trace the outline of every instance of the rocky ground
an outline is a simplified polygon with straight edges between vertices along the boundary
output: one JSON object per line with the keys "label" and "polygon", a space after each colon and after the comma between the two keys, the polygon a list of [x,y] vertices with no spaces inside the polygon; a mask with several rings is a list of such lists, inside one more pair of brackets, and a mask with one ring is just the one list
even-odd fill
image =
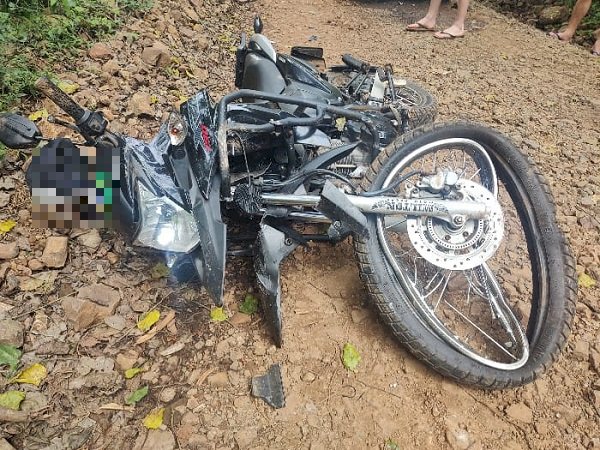
{"label": "rocky ground", "polygon": [[[266,31],[282,52],[294,45],[323,45],[330,65],[347,51],[376,63],[392,62],[397,72],[419,81],[439,99],[440,120],[463,118],[483,122],[508,134],[541,168],[553,188],[561,225],[568,236],[585,286],[580,286],[578,312],[568,347],[549,373],[529,386],[503,392],[484,392],[461,387],[428,370],[397,345],[368,308],[349,244],[296,250],[283,267],[285,348],[274,348],[259,315],[247,316],[236,311],[253,284],[251,268],[244,259],[231,259],[228,267],[226,300],[230,321],[218,323],[209,319],[210,303],[197,286],[173,284],[152,255],[125,246],[119,236],[109,231],[32,229],[23,172],[24,155],[11,152],[3,163],[0,184],[0,222],[13,219],[17,226],[0,235],[0,342],[22,348],[21,366],[42,363],[48,374],[39,386],[17,385],[27,395],[18,414],[0,409],[0,449],[116,449],[339,448],[406,448],[600,448],[600,349],[598,289],[593,282],[600,279],[599,209],[600,181],[596,165],[599,157],[600,60],[591,58],[585,50],[548,39],[539,31],[476,4],[469,15],[467,37],[452,41],[437,41],[428,33],[405,33],[404,25],[419,18],[426,3],[366,3],[337,0],[264,0],[248,3],[212,0],[156,1],[156,7],[143,18],[132,18],[114,39],[96,46],[71,69],[62,68],[61,79],[79,84],[74,97],[87,106],[104,109],[114,129],[145,138],[152,136],[171,107],[206,85],[216,98],[233,88],[233,47],[240,29],[250,30],[253,12],[262,12]],[[275,410],[250,395],[250,378],[265,372],[274,363],[281,363],[286,393],[286,408]],[[340,348],[351,340],[363,355],[357,374],[346,372],[340,361]],[[135,325],[141,315],[155,308],[162,314],[154,330],[143,334]],[[148,431],[142,422],[148,413],[165,407],[162,428]],[[145,385],[149,393],[134,406],[125,405],[125,398]],[[48,135],[65,132],[42,119],[41,126]],[[46,101],[27,107],[58,112]],[[127,380],[123,373],[134,366],[144,371]],[[441,24],[450,22],[453,13],[444,8]],[[8,391],[7,378],[0,376],[0,392]]]}

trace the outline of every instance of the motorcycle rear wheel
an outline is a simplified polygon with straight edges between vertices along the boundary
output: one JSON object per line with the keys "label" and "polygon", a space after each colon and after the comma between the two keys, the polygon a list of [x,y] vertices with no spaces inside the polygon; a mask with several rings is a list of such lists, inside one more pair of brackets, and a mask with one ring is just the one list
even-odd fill
{"label": "motorcycle rear wheel", "polygon": [[[396,100],[394,106],[398,108],[406,108],[409,113],[409,126],[413,129],[434,122],[437,114],[437,103],[433,96],[425,89],[420,85],[412,80],[406,79],[404,84],[395,87]],[[353,77],[356,72],[348,71],[341,71],[339,72],[328,72],[327,76],[330,82],[339,88],[345,86]],[[391,99],[388,95],[384,102],[387,106],[391,104]]]}
{"label": "motorcycle rear wheel", "polygon": [[[395,87],[396,100],[393,105],[397,107],[407,108],[409,112],[409,124],[413,129],[434,122],[437,112],[437,104],[433,96],[416,82],[407,79],[405,84]],[[390,101],[386,99],[386,104]]]}
{"label": "motorcycle rear wheel", "polygon": [[[462,255],[472,234],[471,246],[483,245],[485,233],[493,233],[490,225],[471,219],[464,226],[464,233],[452,234],[439,219],[405,217],[407,231],[400,226],[401,218],[368,215],[370,239],[355,238],[355,248],[361,276],[379,313],[397,338],[419,359],[440,373],[462,383],[488,389],[501,389],[526,384],[542,374],[556,360],[567,341],[575,311],[576,285],[574,264],[563,236],[556,223],[554,205],[547,185],[533,164],[502,135],[482,126],[466,123],[435,124],[417,129],[402,136],[380,154],[366,175],[363,187],[365,191],[382,189],[393,184],[398,177],[417,168],[425,172],[431,163],[438,169],[454,170],[466,184],[480,185],[472,192],[486,192],[494,196],[502,208],[504,237],[495,252],[486,262],[464,270],[457,270],[451,262],[439,263],[427,251],[452,261],[469,263]],[[416,181],[412,178],[394,188],[399,196],[407,192],[405,183]]]}

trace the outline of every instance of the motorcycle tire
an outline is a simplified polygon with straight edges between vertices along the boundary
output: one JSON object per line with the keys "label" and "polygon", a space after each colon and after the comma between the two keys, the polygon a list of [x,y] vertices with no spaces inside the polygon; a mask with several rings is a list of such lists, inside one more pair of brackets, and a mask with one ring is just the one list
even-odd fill
{"label": "motorcycle tire", "polygon": [[[425,89],[417,83],[411,80],[405,79],[406,83],[395,88],[397,100],[394,105],[399,108],[403,107],[408,109],[409,113],[409,126],[412,129],[434,122],[437,114],[437,103],[433,96]],[[341,72],[328,72],[328,80],[334,85],[338,87],[346,85],[352,78],[353,72],[339,71]],[[390,104],[389,98],[384,104]]]}
{"label": "motorcycle tire", "polygon": [[437,103],[432,95],[417,83],[410,80],[406,80],[406,84],[395,87],[397,100],[396,98],[395,106],[407,108],[409,112],[409,124],[412,129],[420,127],[434,122],[437,114]]}
{"label": "motorcycle tire", "polygon": [[[502,227],[495,227],[491,219],[468,219],[463,225],[463,233],[456,233],[440,219],[412,216],[397,216],[368,215],[369,238],[354,237],[355,248],[361,276],[380,315],[397,338],[420,360],[438,372],[461,383],[487,389],[502,389],[526,384],[545,372],[558,357],[567,341],[575,312],[577,287],[574,262],[556,221],[555,208],[548,186],[530,159],[526,157],[504,136],[483,126],[462,122],[446,124],[435,124],[408,132],[382,151],[368,171],[363,182],[362,191],[375,191],[389,186],[397,192],[415,192],[414,175],[397,186],[398,179],[415,165],[422,174],[432,160],[436,169],[461,170],[459,183],[468,195],[502,208]],[[468,258],[484,250],[486,238],[495,234],[501,241],[488,248],[496,249],[484,263],[471,263]],[[474,266],[461,270],[452,267],[455,263]]]}

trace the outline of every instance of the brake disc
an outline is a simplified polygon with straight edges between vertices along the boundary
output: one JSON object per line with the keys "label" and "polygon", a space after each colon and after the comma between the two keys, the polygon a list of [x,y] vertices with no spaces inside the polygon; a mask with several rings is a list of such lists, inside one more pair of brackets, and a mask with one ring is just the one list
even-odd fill
{"label": "brake disc", "polygon": [[456,227],[441,219],[430,217],[420,217],[412,216],[407,219],[407,229],[410,240],[416,251],[428,262],[443,269],[456,270],[467,270],[480,265],[489,259],[497,250],[502,240],[504,232],[504,220],[501,206],[493,194],[481,185],[470,180],[462,179],[456,184],[457,189],[464,195],[465,200],[485,203],[491,213],[484,219],[468,219],[461,227]]}

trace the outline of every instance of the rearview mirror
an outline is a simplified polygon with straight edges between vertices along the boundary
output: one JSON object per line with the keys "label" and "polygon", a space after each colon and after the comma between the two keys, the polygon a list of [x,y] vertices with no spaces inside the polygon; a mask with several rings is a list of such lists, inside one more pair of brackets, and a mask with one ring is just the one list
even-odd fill
{"label": "rearview mirror", "polygon": [[6,146],[13,149],[21,149],[36,147],[42,139],[42,135],[35,123],[24,117],[13,113],[4,113],[0,115],[0,142]]}

